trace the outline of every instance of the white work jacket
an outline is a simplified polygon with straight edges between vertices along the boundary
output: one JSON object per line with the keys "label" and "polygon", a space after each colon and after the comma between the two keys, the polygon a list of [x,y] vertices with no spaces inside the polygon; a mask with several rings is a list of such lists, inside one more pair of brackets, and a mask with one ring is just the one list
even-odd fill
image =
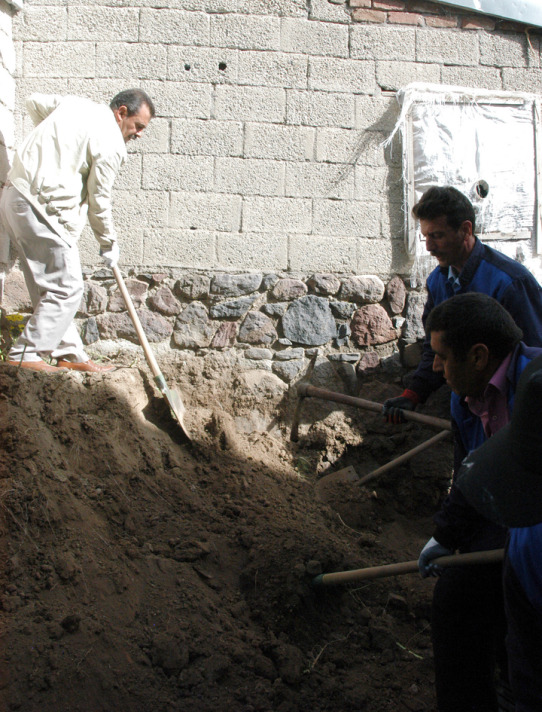
{"label": "white work jacket", "polygon": [[48,95],[36,93],[27,98],[26,107],[34,123],[35,127],[16,151],[8,178],[14,186],[34,207],[61,238],[71,245],[76,243],[84,226],[87,215],[91,227],[99,244],[107,249],[117,237],[113,222],[111,200],[114,180],[127,155],[124,138],[111,109],[87,99],[71,96]]}

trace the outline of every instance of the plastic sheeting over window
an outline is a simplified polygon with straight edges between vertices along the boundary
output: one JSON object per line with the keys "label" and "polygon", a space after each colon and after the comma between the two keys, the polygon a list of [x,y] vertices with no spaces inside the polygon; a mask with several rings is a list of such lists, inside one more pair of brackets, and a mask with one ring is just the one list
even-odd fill
{"label": "plastic sheeting over window", "polygon": [[413,277],[421,279],[434,264],[427,254],[417,225],[411,214],[411,209],[426,189],[433,185],[452,185],[469,197],[477,212],[476,233],[485,241],[491,241],[496,248],[528,265],[535,273],[540,272],[540,260],[534,258],[541,250],[539,183],[539,133],[540,97],[530,94],[481,90],[416,83],[399,90],[398,98],[402,108],[400,118],[389,140],[400,129],[403,141],[403,168],[405,195],[406,247],[415,260]]}

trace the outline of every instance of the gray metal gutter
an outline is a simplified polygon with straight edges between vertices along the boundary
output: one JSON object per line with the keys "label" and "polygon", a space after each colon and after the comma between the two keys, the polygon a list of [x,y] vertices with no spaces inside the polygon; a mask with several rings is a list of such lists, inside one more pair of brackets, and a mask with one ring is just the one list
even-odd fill
{"label": "gray metal gutter", "polygon": [[480,13],[520,22],[529,25],[542,27],[542,0],[432,0],[438,4],[453,6],[471,10]]}

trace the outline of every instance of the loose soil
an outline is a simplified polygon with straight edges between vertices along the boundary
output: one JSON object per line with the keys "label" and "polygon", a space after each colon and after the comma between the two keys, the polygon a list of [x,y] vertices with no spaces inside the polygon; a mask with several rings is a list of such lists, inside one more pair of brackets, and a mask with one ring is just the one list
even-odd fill
{"label": "loose soil", "polygon": [[[168,385],[181,393],[187,409],[186,422],[194,440],[187,442],[155,386],[145,365],[129,356],[116,358],[122,367],[108,375],[63,374],[54,376],[0,366],[1,465],[0,478],[0,565],[1,588],[0,709],[27,712],[374,712],[431,711],[435,709],[429,623],[432,584],[415,574],[318,589],[311,584],[317,574],[415,559],[432,530],[431,517],[447,489],[451,468],[451,445],[446,441],[366,486],[328,475],[351,465],[360,476],[435,434],[419,425],[389,426],[376,414],[311,399],[303,401],[299,442],[289,440],[297,393],[267,371],[237,372],[222,355],[211,355],[162,364]],[[401,391],[399,384],[378,374],[362,383],[362,397],[380,402]],[[447,394],[442,391],[424,410],[446,418]]]}

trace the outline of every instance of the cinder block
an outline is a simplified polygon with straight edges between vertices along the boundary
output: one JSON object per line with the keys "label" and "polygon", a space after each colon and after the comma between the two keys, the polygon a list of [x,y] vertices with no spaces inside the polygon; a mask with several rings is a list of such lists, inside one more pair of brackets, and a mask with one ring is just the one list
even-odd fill
{"label": "cinder block", "polygon": [[253,15],[227,14],[216,14],[210,16],[210,45],[217,47],[226,47],[243,50],[278,50],[280,46],[280,19],[276,17],[262,17]]}
{"label": "cinder block", "polygon": [[92,6],[68,6],[67,39],[72,40],[107,42],[133,42],[138,40],[139,8],[119,7],[101,7],[93,4]]}
{"label": "cinder block", "polygon": [[67,35],[68,15],[66,7],[52,7],[48,6],[42,7],[25,6],[22,12],[15,14],[13,18],[13,38],[23,40],[26,42],[33,40],[44,42],[49,41],[61,41],[67,39]]}
{"label": "cinder block", "polygon": [[260,197],[248,197],[244,199],[243,210],[243,230],[253,232],[311,233],[312,213],[311,201],[307,199]]}
{"label": "cinder block", "polygon": [[241,156],[243,145],[243,126],[240,122],[207,120],[173,120],[172,125],[171,148],[172,152],[187,155],[232,156]]}
{"label": "cinder block", "polygon": [[68,43],[58,42],[45,43],[27,42],[24,46],[24,77],[42,77],[53,78],[60,77],[95,77],[95,42],[72,42]]}
{"label": "cinder block", "polygon": [[408,256],[404,248],[404,242],[401,240],[388,238],[374,239],[359,238],[357,241],[357,261],[356,270],[357,274],[374,274],[388,280],[390,274],[409,274],[412,268],[412,261]]}
{"label": "cinder block", "polygon": [[134,190],[115,190],[113,198],[113,216],[115,223],[122,232],[128,236],[145,228],[159,228],[166,227],[168,223],[168,194],[163,191]]}
{"label": "cinder block", "polygon": [[365,25],[361,26],[354,26],[351,31],[350,54],[351,58],[396,61],[415,61],[416,53],[416,30],[412,28]]}
{"label": "cinder block", "polygon": [[143,188],[149,190],[211,190],[213,182],[213,159],[209,157],[194,157],[164,154],[149,154],[143,156]]}
{"label": "cinder block", "polygon": [[371,237],[380,236],[381,231],[380,224],[380,209],[378,203],[364,203],[353,200],[335,200],[315,199],[314,207],[313,233],[330,236],[355,237],[362,236]]}
{"label": "cinder block", "polygon": [[301,161],[313,159],[316,129],[308,127],[285,126],[255,123],[248,123],[245,127],[245,156],[253,158],[264,158],[288,161]]}
{"label": "cinder block", "polygon": [[286,123],[291,125],[326,126],[348,128],[353,128],[355,121],[355,99],[352,94],[342,93],[301,91],[293,90],[287,93],[287,114]]}
{"label": "cinder block", "polygon": [[4,67],[0,66],[0,76],[1,98],[2,103],[9,109],[14,109],[15,105],[15,96],[16,88],[15,81],[10,72]]}
{"label": "cinder block", "polygon": [[310,89],[320,90],[332,92],[351,92],[355,94],[370,94],[376,91],[375,71],[375,65],[373,60],[366,61],[334,58],[328,58],[310,57],[309,62],[309,78],[308,85]]}
{"label": "cinder block", "polygon": [[96,47],[96,77],[117,77],[122,78],[126,81],[126,77],[132,77],[138,80],[145,79],[156,79],[163,78],[167,71],[167,51],[166,46],[159,44],[119,43],[99,42]]}
{"label": "cinder block", "polygon": [[502,68],[503,89],[507,91],[518,91],[525,92],[540,93],[540,88],[542,85],[542,69],[530,69]]}
{"label": "cinder block", "polygon": [[514,33],[500,34],[490,33],[482,33],[479,40],[480,44],[480,64],[496,67],[511,67],[518,68],[527,67],[540,68],[540,39],[536,36],[528,37]]}
{"label": "cinder block", "polygon": [[216,253],[216,234],[211,232],[198,230],[178,230],[169,229],[157,231],[149,230],[144,231],[143,254],[143,262],[152,266],[198,268],[210,270],[217,266]]}
{"label": "cinder block", "polygon": [[281,22],[281,47],[284,51],[310,55],[342,57],[348,57],[348,26],[332,23],[293,18],[283,18]]}
{"label": "cinder block", "polygon": [[470,67],[444,66],[441,73],[442,83],[448,85],[501,90],[502,84],[501,73],[499,69],[492,67]]}
{"label": "cinder block", "polygon": [[396,96],[387,96],[383,95],[369,96],[356,96],[356,128],[366,130],[375,130],[391,133],[395,125],[399,115],[400,109]]}
{"label": "cinder block", "polygon": [[355,164],[364,148],[365,136],[363,132],[351,129],[323,128],[319,128],[316,133],[316,160],[324,162],[347,164]]}
{"label": "cinder block", "polygon": [[277,52],[241,52],[239,58],[239,67],[238,80],[240,84],[263,86],[277,86],[287,88],[307,88],[307,70],[308,60],[306,56]]}
{"label": "cinder block", "polygon": [[138,154],[129,154],[127,161],[125,163],[121,168],[115,180],[114,186],[116,190],[124,190],[137,191],[142,188],[142,157]]}
{"label": "cinder block", "polygon": [[241,269],[277,271],[282,271],[288,269],[288,239],[285,234],[249,233],[231,233],[229,234],[218,234],[217,239],[217,245],[218,267],[226,269]]}
{"label": "cinder block", "polygon": [[309,7],[309,19],[348,24],[351,22],[350,14],[348,8],[348,2],[333,3],[328,0],[311,0]]}
{"label": "cinder block", "polygon": [[202,82],[209,82],[213,84],[228,83],[236,83],[238,74],[238,51],[220,48],[188,47],[173,45],[168,45],[167,50],[168,63],[167,72],[168,79],[179,81]]}
{"label": "cinder block", "polygon": [[284,121],[286,106],[286,98],[284,89],[268,87],[233,87],[225,85],[215,87],[215,105],[214,109],[215,117],[220,120],[258,121],[281,123]]}
{"label": "cinder block", "polygon": [[286,197],[331,198],[354,199],[354,170],[352,166],[341,164],[307,163],[289,163],[286,167],[285,193]]}
{"label": "cinder block", "polygon": [[419,29],[416,33],[416,61],[421,62],[434,62],[446,65],[452,65],[477,66],[479,62],[480,51],[478,38],[478,34],[461,32],[460,30],[455,31],[447,29]]}
{"label": "cinder block", "polygon": [[[126,83],[130,79],[125,77],[121,79],[117,78],[75,78],[71,77],[65,80],[66,87],[56,93],[68,93],[79,96],[83,96],[97,102],[109,104],[110,100],[120,91],[129,87],[130,85]],[[51,91],[48,89],[42,91]],[[48,80],[43,79],[44,82]],[[54,80],[58,82],[61,80]]]}
{"label": "cinder block", "polygon": [[[128,146],[128,153],[170,153],[170,123],[168,119],[162,118],[153,118],[145,130],[141,139],[131,142]],[[155,97],[151,97],[154,103]]]}
{"label": "cinder block", "polygon": [[395,203],[401,203],[403,192],[403,188],[402,171],[400,166],[365,166],[356,166],[355,173],[355,180],[356,184],[355,199],[363,201],[377,202],[381,200],[383,195],[387,195],[387,201]]}
{"label": "cinder block", "polygon": [[309,272],[327,272],[350,273],[355,270],[357,253],[356,240],[350,237],[340,236],[329,237],[316,235],[292,235],[289,239],[289,269],[294,271]]}
{"label": "cinder block", "polygon": [[173,192],[171,196],[171,202],[169,222],[169,227],[178,229],[207,230],[225,232],[237,232],[240,228],[241,202],[241,196],[228,194],[181,192]]}
{"label": "cinder block", "polygon": [[191,12],[175,9],[142,8],[140,18],[140,29],[139,42],[159,42],[183,45],[209,46],[210,30],[209,14],[202,12]]}
{"label": "cinder block", "polygon": [[236,193],[243,195],[282,196],[284,192],[284,164],[278,161],[236,158],[226,158],[218,157],[215,161],[215,178],[214,187],[217,192]]}
{"label": "cinder block", "polygon": [[390,62],[378,61],[376,68],[376,77],[378,85],[384,90],[395,91],[412,82],[419,82],[440,83],[440,66],[437,64],[406,62]]}
{"label": "cinder block", "polygon": [[194,84],[186,82],[160,82],[151,80],[141,82],[141,87],[153,98],[158,116],[173,118],[209,118],[211,114],[212,86],[207,84]]}

